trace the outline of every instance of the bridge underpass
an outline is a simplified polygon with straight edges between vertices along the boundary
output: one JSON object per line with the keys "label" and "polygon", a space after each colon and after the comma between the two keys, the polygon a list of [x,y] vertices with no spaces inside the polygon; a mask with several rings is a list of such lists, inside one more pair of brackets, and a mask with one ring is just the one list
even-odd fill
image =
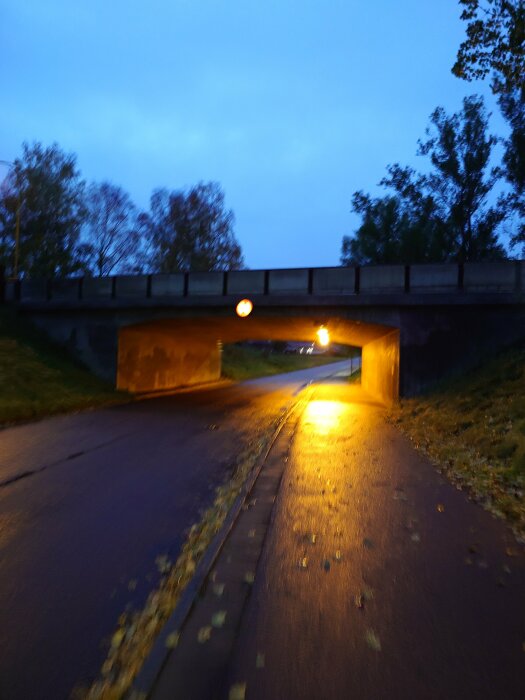
{"label": "bridge underpass", "polygon": [[387,404],[395,402],[399,396],[399,330],[393,327],[320,314],[309,316],[279,317],[259,316],[255,313],[247,318],[210,316],[194,319],[164,319],[119,328],[118,340],[117,387],[133,392],[155,391],[217,380],[221,373],[221,345],[248,340],[316,341],[318,328],[322,325],[328,329],[332,343],[362,347],[362,384],[365,390],[375,398]]}
{"label": "bridge underpass", "polygon": [[[152,391],[216,380],[220,372],[220,344],[248,340],[314,341],[319,324],[328,325],[333,342],[362,347],[363,385],[371,394],[386,403],[425,392],[448,377],[460,375],[511,344],[525,339],[525,261],[508,260],[488,263],[397,265],[279,270],[246,270],[201,273],[197,272],[73,279],[0,281],[0,302],[11,304],[97,374],[114,384],[132,391]],[[234,306],[245,296],[254,302],[254,312],[246,319],[237,318]]]}

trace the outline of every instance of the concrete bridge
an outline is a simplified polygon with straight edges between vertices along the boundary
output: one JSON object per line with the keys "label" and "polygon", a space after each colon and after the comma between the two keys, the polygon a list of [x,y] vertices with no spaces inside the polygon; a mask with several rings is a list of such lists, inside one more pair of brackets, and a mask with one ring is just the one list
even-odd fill
{"label": "concrete bridge", "polygon": [[[152,391],[212,381],[220,376],[222,343],[262,339],[314,341],[320,324],[328,327],[332,341],[362,347],[362,382],[366,390],[386,404],[421,392],[445,377],[471,367],[496,350],[525,337],[525,260],[487,263],[376,266],[165,274],[6,282],[3,292],[5,302],[13,302],[53,339],[65,345],[95,373],[114,382],[117,387],[134,392]],[[236,303],[247,296],[255,306],[249,318],[239,318],[235,312]]]}

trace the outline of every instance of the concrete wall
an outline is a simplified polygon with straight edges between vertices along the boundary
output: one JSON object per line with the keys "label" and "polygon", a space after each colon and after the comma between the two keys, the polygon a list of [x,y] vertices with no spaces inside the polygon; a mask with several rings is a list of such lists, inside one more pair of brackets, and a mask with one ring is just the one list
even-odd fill
{"label": "concrete wall", "polygon": [[309,273],[307,269],[284,269],[280,270],[269,270],[269,293],[291,293],[304,294],[308,293]]}
{"label": "concrete wall", "polygon": [[434,307],[405,309],[400,311],[400,396],[414,396],[429,390],[447,378],[460,375],[485,362],[498,352],[515,343],[525,339],[525,306],[493,306],[469,307]]}
{"label": "concrete wall", "polygon": [[360,291],[363,293],[400,293],[404,292],[405,286],[405,266],[401,265],[384,265],[380,266],[367,266],[360,269]]}
{"label": "concrete wall", "polygon": [[224,273],[220,272],[205,272],[201,273],[197,272],[193,272],[188,274],[188,294],[195,295],[223,295]]}
{"label": "concrete wall", "polygon": [[118,348],[118,329],[115,317],[111,315],[100,316],[94,315],[82,315],[70,313],[50,316],[46,314],[31,314],[31,321],[54,341],[63,347],[84,364],[96,375],[114,384],[116,384]]}
{"label": "concrete wall", "polygon": [[236,295],[253,294],[263,294],[265,290],[265,272],[261,270],[240,270],[229,272],[227,278],[227,293]]}
{"label": "concrete wall", "polygon": [[477,291],[500,292],[510,291],[514,290],[519,282],[519,267],[515,261],[503,261],[499,262],[475,263],[466,263],[464,266],[464,277],[463,286],[466,291]]}
{"label": "concrete wall", "polygon": [[133,392],[149,392],[210,382],[220,378],[221,370],[220,345],[216,340],[201,339],[196,336],[179,336],[175,333],[145,325],[141,327],[122,328],[119,333],[118,354],[117,388]]}
{"label": "concrete wall", "polygon": [[138,298],[145,298],[147,293],[148,279],[147,275],[120,275],[115,278],[115,297]]}
{"label": "concrete wall", "polygon": [[313,279],[312,290],[313,294],[355,294],[355,283],[356,275],[354,267],[339,267],[335,268],[322,268],[313,270]]}
{"label": "concrete wall", "polygon": [[454,292],[458,288],[459,276],[458,264],[419,264],[410,266],[410,291],[413,293],[419,293]]}
{"label": "concrete wall", "polygon": [[400,357],[399,338],[399,331],[393,331],[364,345],[362,349],[362,386],[370,395],[387,405],[391,405],[399,399],[399,361]]}
{"label": "concrete wall", "polygon": [[151,296],[154,297],[177,296],[182,296],[184,292],[184,274],[180,273],[175,273],[173,274],[164,274],[152,275],[151,280]]}
{"label": "concrete wall", "polygon": [[250,270],[141,275],[121,275],[113,277],[46,280],[23,279],[13,287],[12,283],[0,280],[4,287],[3,299],[8,302],[19,299],[24,303],[49,302],[86,303],[123,300],[125,304],[132,300],[149,302],[156,299],[237,295],[291,296],[324,296],[359,295],[408,296],[440,294],[475,297],[480,294],[525,294],[525,261],[506,260],[497,262],[456,264],[384,265],[375,266],[262,270]]}
{"label": "concrete wall", "polygon": [[113,279],[109,277],[102,277],[100,278],[86,278],[83,280],[82,291],[82,298],[87,300],[100,299],[108,299],[112,297]]}

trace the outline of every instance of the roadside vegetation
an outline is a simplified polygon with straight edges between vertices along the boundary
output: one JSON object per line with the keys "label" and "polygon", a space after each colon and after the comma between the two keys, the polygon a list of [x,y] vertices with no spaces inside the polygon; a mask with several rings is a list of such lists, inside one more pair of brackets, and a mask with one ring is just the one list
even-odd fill
{"label": "roadside vegetation", "polygon": [[425,397],[401,401],[401,406],[392,412],[391,418],[410,438],[418,449],[427,454],[453,483],[469,491],[472,497],[492,513],[508,521],[519,539],[525,540],[525,342],[503,353],[479,370],[466,375],[459,380],[447,383],[434,393]]}
{"label": "roadside vegetation", "polygon": [[326,354],[301,354],[297,353],[287,354],[280,350],[251,347],[243,344],[224,345],[222,359],[222,375],[226,378],[232,379],[237,381],[289,372],[318,366],[346,359],[346,357]]}
{"label": "roadside vegetation", "polygon": [[47,340],[27,322],[17,317],[11,309],[0,310],[0,425],[35,419],[45,416],[124,401],[128,399],[127,393],[114,391],[110,385],[97,378],[81,365],[76,363],[66,352]]}

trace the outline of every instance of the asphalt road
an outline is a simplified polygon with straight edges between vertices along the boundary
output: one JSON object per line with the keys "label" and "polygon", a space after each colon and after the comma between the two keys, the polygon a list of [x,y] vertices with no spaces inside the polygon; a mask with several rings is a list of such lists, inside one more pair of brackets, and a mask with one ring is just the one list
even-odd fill
{"label": "asphalt road", "polygon": [[[525,696],[525,555],[507,528],[446,481],[397,430],[384,422],[383,412],[355,388],[331,382],[316,389],[290,441],[289,454],[272,520],[255,575],[255,582],[236,633],[230,663],[223,678],[224,686],[212,697],[227,698],[229,689],[246,687],[246,700],[345,700],[352,697],[367,700],[522,700]],[[216,582],[221,583],[228,562],[218,562]],[[186,667],[185,683],[194,669]]]}
{"label": "asphalt road", "polygon": [[140,606],[159,577],[154,560],[161,554],[176,558],[186,530],[213,500],[214,488],[229,475],[237,455],[271,425],[309,381],[338,370],[336,364],[287,375],[164,397],[104,410],[54,418],[0,431],[0,700],[66,700],[74,687],[88,685],[98,672],[119,615],[128,607]]}

